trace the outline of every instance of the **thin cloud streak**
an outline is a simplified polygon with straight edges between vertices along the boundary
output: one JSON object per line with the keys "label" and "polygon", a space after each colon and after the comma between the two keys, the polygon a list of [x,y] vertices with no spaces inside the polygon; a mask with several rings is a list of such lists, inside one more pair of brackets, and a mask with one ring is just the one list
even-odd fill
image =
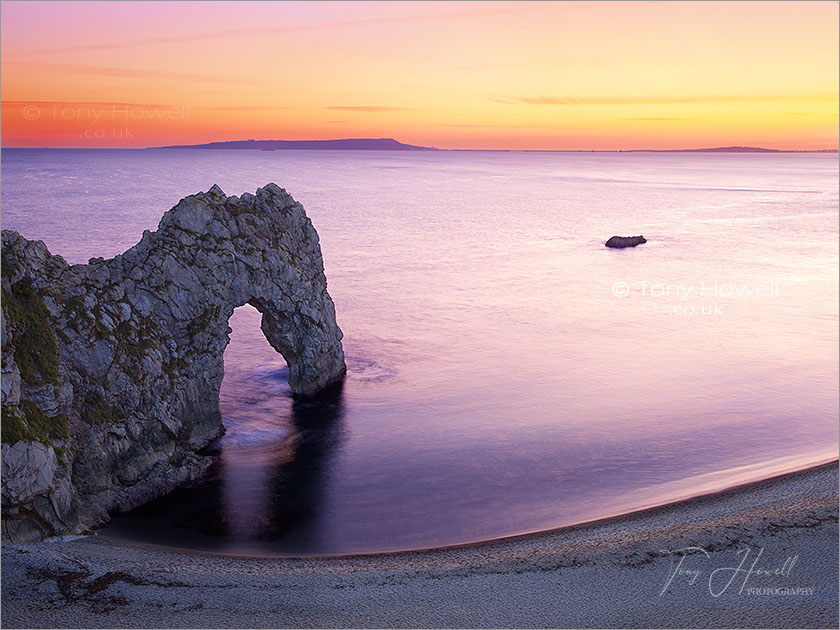
{"label": "thin cloud streak", "polygon": [[156,80],[191,81],[205,83],[242,84],[249,82],[240,80],[200,74],[153,70],[124,68],[113,68],[81,65],[26,62],[18,62],[14,64],[38,70],[55,70],[63,72],[102,77],[127,78],[132,80],[146,78]]}
{"label": "thin cloud streak", "polygon": [[174,108],[181,107],[184,105],[136,103],[108,101],[50,101],[28,100],[3,100],[0,104],[4,107],[21,108],[34,105],[38,107],[57,108],[104,107],[145,108]]}
{"label": "thin cloud streak", "polygon": [[409,23],[457,17],[475,17],[485,15],[494,15],[510,13],[521,13],[522,7],[506,9],[478,9],[423,15],[386,18],[365,18],[304,25],[231,29],[213,32],[197,33],[141,39],[132,41],[115,42],[98,44],[90,44],[33,51],[26,54],[36,55],[85,51],[97,51],[150,46],[162,44],[178,43],[244,36],[272,35],[277,34],[308,32],[364,26]]}
{"label": "thin cloud streak", "polygon": [[772,115],[781,116],[795,116],[818,117],[832,117],[837,118],[839,115],[836,113],[825,113],[803,112],[777,112]]}
{"label": "thin cloud streak", "polygon": [[695,121],[700,119],[694,118],[688,118],[666,117],[629,117],[627,118],[623,118],[620,120],[627,121],[638,121],[661,122],[666,122],[677,121],[681,122],[688,121]]}
{"label": "thin cloud streak", "polygon": [[443,123],[436,126],[440,127],[461,128],[487,128],[491,129],[500,128],[537,128],[556,127],[560,126],[556,124],[539,122],[537,123],[505,124],[479,124],[457,123]]}
{"label": "thin cloud streak", "polygon": [[395,111],[406,111],[410,108],[399,107],[379,106],[328,106],[324,109],[333,110],[346,111],[371,113]]}
{"label": "thin cloud streak", "polygon": [[216,111],[247,112],[269,111],[294,110],[306,109],[307,108],[296,106],[256,105],[254,106],[247,105],[245,106],[212,106],[206,107],[206,109]]}
{"label": "thin cloud streak", "polygon": [[591,96],[538,96],[534,97],[524,96],[487,96],[488,100],[503,104],[556,105],[566,106],[585,105],[635,105],[658,104],[690,104],[728,102],[753,102],[782,101],[808,99],[838,100],[838,94],[824,93],[816,94],[783,94],[761,95],[739,94],[719,95],[703,95],[679,97],[657,96],[629,96],[613,97]]}

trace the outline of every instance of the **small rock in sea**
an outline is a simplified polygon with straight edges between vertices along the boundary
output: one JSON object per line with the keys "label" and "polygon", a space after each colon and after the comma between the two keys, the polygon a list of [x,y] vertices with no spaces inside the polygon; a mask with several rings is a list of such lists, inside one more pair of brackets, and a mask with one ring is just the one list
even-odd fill
{"label": "small rock in sea", "polygon": [[617,248],[635,247],[640,244],[646,243],[648,241],[641,235],[633,236],[628,237],[616,236],[611,237],[605,244],[606,247]]}

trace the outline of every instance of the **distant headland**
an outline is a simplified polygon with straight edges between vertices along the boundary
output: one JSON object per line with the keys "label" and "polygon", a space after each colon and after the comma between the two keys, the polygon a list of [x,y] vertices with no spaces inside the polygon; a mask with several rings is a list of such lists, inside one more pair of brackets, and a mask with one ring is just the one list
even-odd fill
{"label": "distant headland", "polygon": [[428,147],[406,144],[391,138],[379,138],[377,139],[344,139],[322,140],[259,140],[253,139],[233,141],[224,141],[193,145],[180,145],[157,147],[149,147],[153,149],[232,149],[239,150],[256,149],[269,151],[280,150],[376,150],[399,151],[424,151],[437,150],[433,147]]}
{"label": "distant headland", "polygon": [[838,149],[806,150],[786,150],[756,147],[740,146],[729,146],[725,147],[705,148],[683,149],[636,149],[626,150],[626,152],[708,152],[731,153],[837,153]]}
{"label": "distant headland", "polygon": [[[561,153],[752,153],[838,153],[838,149],[781,149],[745,146],[730,146],[703,148],[653,149],[625,148],[605,149],[512,149],[502,148],[488,149],[466,148],[439,148],[404,143],[392,138],[346,138],[344,139],[310,140],[261,140],[253,139],[211,142],[198,144],[156,146],[141,148],[139,150],[198,149],[227,150],[253,150],[272,151],[295,150],[406,151],[486,152]],[[63,149],[83,150],[122,149],[119,147],[4,147],[3,150],[42,150]],[[126,150],[138,150],[137,148],[130,148]]]}
{"label": "distant headland", "polygon": [[[509,149],[444,149],[403,143],[391,138],[350,138],[346,139],[312,140],[261,140],[253,139],[229,141],[220,141],[190,145],[177,145],[154,147],[147,147],[152,150],[173,149],[210,149],[275,151],[280,150],[364,150],[399,151],[517,151]],[[790,150],[743,146],[727,146],[708,148],[655,149],[637,149],[595,150],[579,149],[575,150],[563,149],[522,149],[523,152],[594,152],[598,153],[631,152],[648,152],[671,153],[683,152],[702,153],[836,153],[838,149],[802,150]]]}

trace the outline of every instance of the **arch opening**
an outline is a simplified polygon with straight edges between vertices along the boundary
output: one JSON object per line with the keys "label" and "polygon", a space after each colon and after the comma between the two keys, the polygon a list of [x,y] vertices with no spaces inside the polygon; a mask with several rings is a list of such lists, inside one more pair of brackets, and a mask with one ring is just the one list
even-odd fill
{"label": "arch opening", "polygon": [[219,395],[220,409],[227,432],[262,434],[281,431],[287,424],[291,413],[292,393],[288,383],[289,369],[285,356],[271,345],[261,330],[262,313],[253,305],[247,303],[235,309],[228,321],[229,342],[224,351],[224,374]]}
{"label": "arch opening", "polygon": [[304,400],[294,395],[288,383],[289,369],[285,358],[264,333],[266,314],[250,302],[235,309],[228,321],[230,341],[223,354],[225,370],[220,393],[220,409],[226,432],[218,442],[218,455],[213,492],[208,501],[215,505],[216,537],[222,544],[238,551],[259,550],[262,543],[276,541],[302,552],[317,547],[316,524],[320,518],[325,484],[335,451],[340,443],[343,409],[341,388],[330,388],[328,393],[315,399]]}

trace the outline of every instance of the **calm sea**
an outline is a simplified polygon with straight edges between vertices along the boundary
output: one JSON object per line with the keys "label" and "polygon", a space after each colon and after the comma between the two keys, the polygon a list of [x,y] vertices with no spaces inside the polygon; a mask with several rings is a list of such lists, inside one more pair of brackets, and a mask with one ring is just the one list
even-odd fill
{"label": "calm sea", "polygon": [[[220,440],[218,464],[208,481],[118,518],[101,533],[164,544],[237,552],[323,554],[419,548],[487,539],[583,522],[755,480],[838,457],[838,158],[836,154],[685,154],[605,153],[46,150],[2,151],[2,225],[45,243],[72,263],[113,256],[135,243],[181,197],[219,184],[227,194],[240,194],[274,181],[302,202],[320,234],[329,287],[344,334],[349,373],[341,395],[318,404],[292,405],[284,363],[261,336],[258,313],[247,306],[233,314],[221,401],[227,434]],[[613,235],[644,234],[650,242],[633,250],[608,250],[602,243]]]}

